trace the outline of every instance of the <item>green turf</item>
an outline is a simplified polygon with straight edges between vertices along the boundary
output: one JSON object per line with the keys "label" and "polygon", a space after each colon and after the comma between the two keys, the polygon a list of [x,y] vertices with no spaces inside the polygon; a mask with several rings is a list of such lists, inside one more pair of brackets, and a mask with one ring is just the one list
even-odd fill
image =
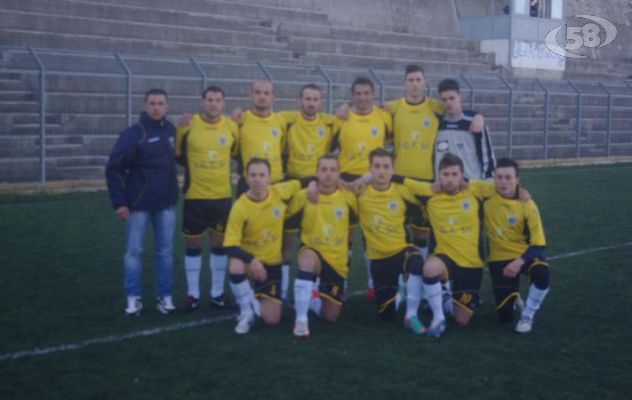
{"label": "green turf", "polygon": [[[0,361],[0,399],[248,399],[382,398],[493,399],[620,399],[632,397],[630,324],[627,313],[632,296],[627,284],[632,281],[632,245],[581,256],[561,258],[552,262],[552,289],[530,334],[522,337],[497,321],[489,286],[489,276],[485,276],[482,292],[484,302],[466,329],[451,325],[439,341],[406,333],[400,321],[389,323],[379,321],[374,308],[362,295],[349,298],[336,325],[312,321],[310,340],[296,340],[291,334],[292,312],[286,313],[280,328],[256,326],[250,335],[239,337],[232,332],[234,323],[226,320],[171,332],[13,360]],[[105,192],[61,195],[0,197],[0,305],[0,355],[69,343],[226,315],[205,306],[195,314],[160,315],[153,307],[153,277],[150,236],[147,240],[146,268],[143,279],[145,309],[139,319],[123,317],[122,260],[124,225],[115,220]],[[541,208],[551,256],[631,241],[632,164],[618,165],[524,170],[523,182]],[[179,301],[184,296],[183,239],[177,236],[174,298]],[[360,292],[365,286],[365,270],[361,258],[354,257],[349,285],[350,292]],[[209,272],[205,268],[201,282],[207,282]]]}

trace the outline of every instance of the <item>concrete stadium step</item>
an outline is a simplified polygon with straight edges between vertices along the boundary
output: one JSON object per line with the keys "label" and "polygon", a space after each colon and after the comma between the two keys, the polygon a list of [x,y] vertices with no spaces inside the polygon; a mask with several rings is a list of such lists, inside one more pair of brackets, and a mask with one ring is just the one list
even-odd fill
{"label": "concrete stadium step", "polygon": [[81,17],[44,13],[7,11],[0,9],[0,26],[8,32],[15,29],[23,29],[23,20],[29,19],[29,30],[34,31],[47,32],[51,34],[89,34],[93,36],[134,38],[139,40],[168,41],[216,44],[236,46],[242,46],[246,42],[251,48],[260,46],[272,49],[288,47],[286,44],[276,42],[276,36],[272,34],[264,34],[260,32],[245,32],[234,29],[219,29],[211,26],[203,27],[193,27],[177,25],[164,22],[160,24],[151,24],[132,21],[112,21],[104,19]]}
{"label": "concrete stadium step", "polygon": [[[116,21],[125,21],[160,25],[167,22],[171,25],[177,25],[191,27],[225,29],[243,32],[253,32],[267,34],[274,33],[269,26],[264,26],[258,19],[250,18],[246,15],[234,16],[198,12],[192,13],[182,9],[172,8],[167,10],[144,6],[136,6],[124,4],[117,4],[77,1],[57,0],[53,2],[42,0],[4,0],[0,6],[0,9],[5,10],[51,14]],[[4,22],[0,22],[1,27]]]}
{"label": "concrete stadium step", "polygon": [[35,96],[34,96],[33,92],[29,91],[21,90],[10,90],[0,89],[0,101],[33,101]]}
{"label": "concrete stadium step", "polygon": [[272,60],[284,62],[291,61],[291,53],[285,50],[269,49],[257,47],[246,47],[235,45],[219,45],[207,43],[195,43],[176,41],[156,41],[149,39],[141,39],[121,37],[107,37],[85,34],[78,34],[58,33],[52,36],[47,32],[25,30],[21,29],[5,29],[1,41],[15,45],[31,45],[37,47],[60,48],[69,48],[87,50],[96,50],[106,52],[117,52],[139,54],[139,48],[145,54],[165,54],[186,56],[197,55],[207,56],[211,54],[218,56],[237,56],[243,59],[256,60]]}

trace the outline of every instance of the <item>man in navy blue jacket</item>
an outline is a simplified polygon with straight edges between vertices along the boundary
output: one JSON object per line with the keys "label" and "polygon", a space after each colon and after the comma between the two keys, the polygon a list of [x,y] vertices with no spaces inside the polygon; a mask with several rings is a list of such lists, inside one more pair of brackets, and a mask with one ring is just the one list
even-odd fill
{"label": "man in navy blue jacket", "polygon": [[110,155],[106,168],[107,184],[112,204],[118,218],[126,222],[126,246],[124,260],[124,283],[127,300],[126,315],[131,316],[139,315],[142,308],[140,280],[144,240],[147,224],[151,220],[154,231],[157,280],[157,309],[165,314],[175,311],[171,296],[173,259],[172,252],[172,244],[176,220],[176,207],[178,192],[174,149],[176,128],[165,118],[167,111],[167,93],[159,89],[152,89],[145,94],[144,109],[138,122],[121,133]]}

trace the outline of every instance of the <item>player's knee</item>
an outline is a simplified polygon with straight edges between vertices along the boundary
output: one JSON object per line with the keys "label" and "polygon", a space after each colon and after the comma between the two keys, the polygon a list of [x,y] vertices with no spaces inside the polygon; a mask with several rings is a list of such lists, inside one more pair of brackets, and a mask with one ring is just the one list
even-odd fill
{"label": "player's knee", "polygon": [[431,278],[438,277],[441,275],[441,266],[436,261],[436,259],[432,258],[428,259],[423,266],[423,276],[427,278]]}
{"label": "player's knee", "polygon": [[471,313],[463,313],[455,312],[454,315],[454,319],[456,323],[460,326],[464,326],[468,325],[471,319],[472,315]]}
{"label": "player's knee", "polygon": [[531,282],[539,289],[543,290],[549,288],[549,274],[550,274],[548,265],[543,264],[537,264],[532,268],[531,273]]}
{"label": "player's knee", "polygon": [[191,237],[187,237],[186,240],[186,246],[187,250],[192,249],[197,249],[201,250],[203,246],[203,241],[201,236],[193,236]]}
{"label": "player's knee", "polygon": [[298,260],[299,270],[315,273],[318,263],[318,257],[313,251],[309,250],[304,250],[299,253]]}
{"label": "player's knee", "polygon": [[325,309],[323,309],[322,316],[323,319],[329,322],[336,322],[339,316],[340,312],[339,310]]}
{"label": "player's knee", "polygon": [[244,274],[245,276],[246,271],[246,267],[244,262],[241,260],[234,258],[230,258],[229,261],[229,266],[228,270],[230,275],[237,274]]}
{"label": "player's knee", "polygon": [[262,319],[266,325],[270,325],[272,326],[279,325],[281,319],[281,315],[270,315],[262,314]]}

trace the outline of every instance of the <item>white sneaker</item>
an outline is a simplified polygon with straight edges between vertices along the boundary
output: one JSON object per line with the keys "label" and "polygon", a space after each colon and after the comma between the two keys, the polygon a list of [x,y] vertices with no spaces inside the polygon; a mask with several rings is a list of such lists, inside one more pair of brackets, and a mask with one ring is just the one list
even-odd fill
{"label": "white sneaker", "polygon": [[140,299],[140,296],[127,296],[127,306],[125,310],[125,315],[128,316],[139,316],[142,309],[142,303]]}
{"label": "white sneaker", "polygon": [[294,336],[301,338],[308,338],[310,335],[309,329],[307,321],[303,322],[304,321],[296,321],[294,325],[293,332]]}
{"label": "white sneaker", "polygon": [[531,331],[532,329],[533,319],[528,317],[521,317],[515,328],[515,331],[519,333],[527,333]]}
{"label": "white sneaker", "polygon": [[237,318],[237,324],[234,329],[235,333],[240,334],[245,334],[249,332],[251,327],[254,323],[255,318],[253,314],[247,314],[245,315],[239,315]]}
{"label": "white sneaker", "polygon": [[173,303],[172,298],[171,296],[167,296],[160,298],[159,296],[157,299],[157,304],[156,306],[157,310],[163,314],[169,314],[174,312],[176,308],[175,307]]}

